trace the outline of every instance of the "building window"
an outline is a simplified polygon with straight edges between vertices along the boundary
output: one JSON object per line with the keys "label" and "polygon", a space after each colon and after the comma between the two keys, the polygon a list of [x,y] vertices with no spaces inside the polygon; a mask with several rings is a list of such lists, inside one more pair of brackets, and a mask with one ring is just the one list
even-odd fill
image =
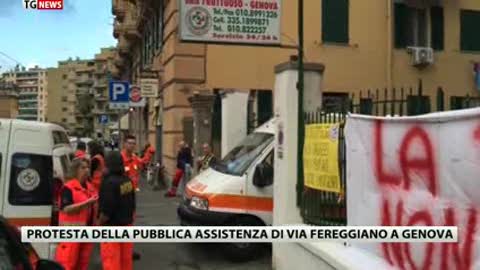
{"label": "building window", "polygon": [[322,38],[323,42],[342,43],[348,44],[349,40],[349,0],[323,0],[322,5]]}
{"label": "building window", "polygon": [[67,102],[67,97],[65,96],[62,97],[62,102]]}
{"label": "building window", "polygon": [[62,112],[64,112],[68,111],[68,108],[63,107],[62,110]]}
{"label": "building window", "polygon": [[466,10],[461,10],[460,13],[461,26],[460,34],[461,36],[460,47],[462,51],[480,51],[480,36],[478,32],[479,27],[480,23],[480,11]]}
{"label": "building window", "polygon": [[163,43],[163,34],[164,28],[163,30],[164,10],[164,6],[163,1],[159,1],[158,3],[159,5],[157,8],[156,31],[157,38],[156,39],[156,43],[155,45],[156,49],[160,49],[162,47]]}
{"label": "building window", "polygon": [[143,35],[143,39],[142,43],[143,41],[142,47],[141,58],[142,66],[145,66],[147,61],[146,60],[147,50],[146,46],[147,44],[146,39],[147,41],[146,36],[145,32],[146,33],[145,31]]}
{"label": "building window", "polygon": [[444,15],[443,8],[438,6],[433,6],[429,8],[424,8],[410,7],[403,3],[395,3],[394,10],[395,46],[397,48],[404,48],[412,46],[419,47],[431,47],[436,50],[443,50],[444,46]]}
{"label": "building window", "polygon": [[155,53],[158,48],[157,46],[158,42],[158,26],[159,28],[158,19],[158,13],[157,9],[153,17],[152,24],[152,33],[151,31],[152,39],[152,49],[154,56],[155,54]]}
{"label": "building window", "polygon": [[62,76],[63,80],[66,80],[67,79],[67,75],[65,74]]}
{"label": "building window", "polygon": [[68,121],[67,120],[66,118],[62,118],[62,122],[64,123]]}

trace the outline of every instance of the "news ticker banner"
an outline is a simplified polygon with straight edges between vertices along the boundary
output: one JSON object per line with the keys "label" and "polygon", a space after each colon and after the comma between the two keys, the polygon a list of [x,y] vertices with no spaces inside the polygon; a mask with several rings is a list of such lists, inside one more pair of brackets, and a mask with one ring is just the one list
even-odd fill
{"label": "news ticker banner", "polygon": [[318,242],[322,241],[385,242],[442,242],[457,243],[457,227],[449,226],[404,226],[400,227],[392,226],[357,226],[339,227],[295,226],[258,226],[254,227],[246,226],[235,227],[229,226],[144,226],[114,227],[106,226],[102,227],[88,226],[77,227],[73,226],[58,227],[46,226],[23,226],[21,230],[22,242],[132,242],[155,243],[181,242],[196,243],[221,243],[244,242],[258,243],[279,242]]}

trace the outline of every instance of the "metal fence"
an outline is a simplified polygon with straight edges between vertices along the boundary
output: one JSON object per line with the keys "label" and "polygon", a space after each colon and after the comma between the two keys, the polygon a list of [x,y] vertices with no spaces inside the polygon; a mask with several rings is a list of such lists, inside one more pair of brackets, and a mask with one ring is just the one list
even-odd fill
{"label": "metal fence", "polygon": [[[340,123],[338,158],[338,163],[343,197],[337,193],[318,190],[307,187],[304,184],[303,173],[299,173],[298,185],[303,185],[303,189],[299,193],[301,213],[305,223],[323,226],[342,226],[347,224],[347,216],[346,199],[348,195],[346,192],[346,147],[344,137],[344,125],[346,116],[349,112],[370,115],[384,116],[389,115],[393,116],[416,115],[428,113],[433,111],[432,106],[431,97],[423,94],[421,81],[415,92],[412,88],[389,89],[361,92],[357,99],[354,94],[333,109],[329,109],[319,112],[305,112],[305,124],[324,123]],[[450,96],[450,110],[462,109],[476,107],[480,106],[480,97],[463,96]],[[436,111],[445,111],[445,95],[442,88],[438,88],[436,92],[435,102]]]}

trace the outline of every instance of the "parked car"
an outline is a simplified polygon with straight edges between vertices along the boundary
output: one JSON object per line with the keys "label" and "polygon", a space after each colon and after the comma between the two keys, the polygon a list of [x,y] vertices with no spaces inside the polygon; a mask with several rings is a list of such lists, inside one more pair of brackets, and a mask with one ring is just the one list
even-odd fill
{"label": "parked car", "polygon": [[64,270],[63,266],[53,261],[49,260],[41,259],[31,244],[21,242],[21,234],[19,230],[8,222],[3,216],[0,216],[0,269],[5,270]]}

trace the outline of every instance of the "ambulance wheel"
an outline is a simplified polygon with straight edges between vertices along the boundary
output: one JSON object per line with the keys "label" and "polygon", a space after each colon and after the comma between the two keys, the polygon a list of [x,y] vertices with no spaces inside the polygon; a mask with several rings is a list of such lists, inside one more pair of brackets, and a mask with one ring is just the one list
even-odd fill
{"label": "ambulance wheel", "polygon": [[[225,245],[224,252],[228,259],[234,262],[245,262],[253,259],[263,254],[266,249],[266,245],[261,243],[230,243]],[[240,216],[233,219],[225,225],[228,226],[264,226],[265,224],[260,220],[254,217],[244,216]]]}

